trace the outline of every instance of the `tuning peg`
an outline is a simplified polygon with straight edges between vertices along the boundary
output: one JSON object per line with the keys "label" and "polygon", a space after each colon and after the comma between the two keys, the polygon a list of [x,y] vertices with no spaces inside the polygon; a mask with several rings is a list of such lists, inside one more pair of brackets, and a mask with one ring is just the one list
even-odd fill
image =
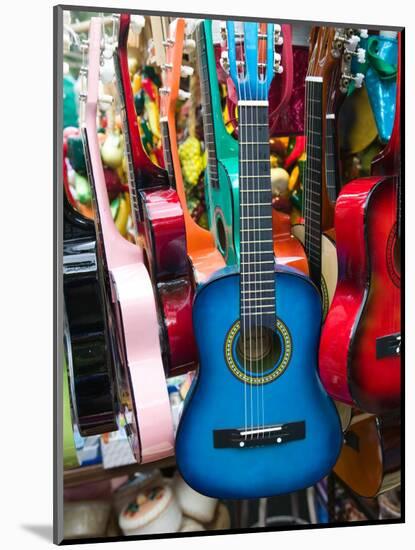
{"label": "tuning peg", "polygon": [[279,74],[283,73],[284,70],[282,65],[277,65],[275,66],[274,67],[274,73]]}
{"label": "tuning peg", "polygon": [[131,15],[130,22],[130,27],[132,31],[136,34],[140,34],[145,25],[145,19],[143,16],[139,15]]}
{"label": "tuning peg", "polygon": [[100,110],[105,111],[107,111],[111,106],[114,100],[114,98],[110,95],[105,94],[99,96],[98,101],[99,106]]}
{"label": "tuning peg", "polygon": [[364,74],[360,73],[356,73],[355,77],[352,77],[352,78],[355,82],[355,87],[357,88],[361,88],[363,83],[364,78]]}
{"label": "tuning peg", "polygon": [[358,48],[357,51],[357,57],[358,63],[363,64],[365,63],[366,59],[366,50],[363,48]]}
{"label": "tuning peg", "polygon": [[100,76],[101,80],[104,84],[108,84],[112,82],[115,76],[115,73],[113,60],[112,58],[110,59],[104,59],[104,62],[102,66],[101,64],[100,71]]}
{"label": "tuning peg", "polygon": [[368,30],[366,29],[359,29],[360,31],[360,37],[364,39],[368,38]]}
{"label": "tuning peg", "polygon": [[279,46],[283,44],[283,38],[281,35],[281,25],[277,24],[274,24],[274,37],[275,43],[278,47]]}
{"label": "tuning peg", "polygon": [[166,40],[162,41],[162,45],[167,48],[168,47],[172,47],[175,43],[174,39],[168,38]]}
{"label": "tuning peg", "polygon": [[360,37],[359,36],[354,34],[348,39],[347,44],[347,49],[352,52],[355,52],[360,41]]}
{"label": "tuning peg", "polygon": [[196,46],[196,44],[195,40],[187,38],[187,39],[184,40],[183,49],[184,52],[186,53],[190,53],[195,50]]}
{"label": "tuning peg", "polygon": [[181,89],[179,89],[178,94],[178,98],[183,101],[184,101],[188,100],[191,96],[190,92],[187,92]]}
{"label": "tuning peg", "polygon": [[228,73],[229,71],[229,63],[228,52],[227,50],[223,50],[221,53],[220,64],[224,71]]}
{"label": "tuning peg", "polygon": [[187,66],[183,66],[182,64],[181,69],[181,77],[185,78],[189,77],[193,75],[194,71],[193,67]]}

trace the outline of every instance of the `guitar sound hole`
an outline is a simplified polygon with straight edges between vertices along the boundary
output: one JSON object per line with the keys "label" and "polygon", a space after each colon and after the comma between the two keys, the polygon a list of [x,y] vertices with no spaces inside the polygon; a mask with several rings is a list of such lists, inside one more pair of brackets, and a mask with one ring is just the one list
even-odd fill
{"label": "guitar sound hole", "polygon": [[218,217],[217,219],[216,226],[218,241],[220,251],[224,256],[226,253],[226,245],[227,243],[226,234],[222,218]]}
{"label": "guitar sound hole", "polygon": [[236,346],[236,353],[238,361],[245,366],[246,370],[255,375],[265,372],[272,368],[279,360],[282,350],[282,344],[280,339],[276,332],[266,327],[257,326],[248,328],[245,335],[240,334]]}

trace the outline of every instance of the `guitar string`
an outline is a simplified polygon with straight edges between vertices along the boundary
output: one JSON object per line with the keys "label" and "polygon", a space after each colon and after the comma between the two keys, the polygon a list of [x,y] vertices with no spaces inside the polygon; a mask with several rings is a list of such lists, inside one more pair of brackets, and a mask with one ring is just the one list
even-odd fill
{"label": "guitar string", "polygon": [[[254,327],[254,335],[255,357],[258,358],[258,316],[260,325],[262,322],[262,314],[259,310],[257,296],[257,270],[260,266],[257,263],[257,253],[261,243],[254,243],[253,257],[252,261],[254,274],[254,294],[256,298],[254,302],[255,319],[250,322]],[[245,124],[250,124],[255,123],[256,127],[247,126],[250,130],[250,137],[247,137],[251,143],[247,149],[251,148],[252,155],[252,159],[259,158],[254,156],[258,147],[254,140],[254,136],[258,139],[258,135],[259,131],[257,118],[258,114],[258,107],[256,105],[246,108],[245,115]],[[249,75],[248,62],[246,58],[245,73],[248,79],[249,100],[258,99],[258,74]],[[250,207],[249,215],[252,211],[253,225],[252,235],[254,236],[254,241],[260,240],[259,230],[257,231],[257,223],[259,220],[255,217],[256,207]],[[254,204],[256,200],[255,188],[257,183],[254,176],[251,183],[252,188],[248,195]],[[255,386],[256,404],[257,425],[259,425],[259,409],[258,388]],[[253,161],[251,170],[252,175],[256,176],[256,171],[255,167],[260,163]],[[256,88],[255,99],[253,96],[252,87],[252,80],[255,76]],[[251,354],[251,367],[250,376],[254,381],[253,358]],[[258,44],[258,24],[254,24],[257,31],[255,38]],[[257,64],[251,66],[257,68]],[[260,436],[258,432],[256,439]],[[258,46],[256,49],[258,54]]]}
{"label": "guitar string", "polygon": [[[247,242],[248,250],[248,264],[247,262],[248,270],[247,280],[248,282],[248,289],[251,290],[252,286],[251,278],[252,266],[255,268],[255,252],[256,244],[253,242],[253,249],[251,255],[251,242],[250,235],[255,233],[255,220],[253,219],[251,229],[250,212],[250,207],[249,207],[252,190],[251,189],[251,179],[248,176],[246,186],[248,192],[246,193],[245,214],[248,224],[248,229],[246,232],[248,236]],[[249,96],[251,96],[251,91],[248,85],[247,71],[246,40],[244,43],[241,39],[241,46],[240,50],[242,55],[242,61],[245,57],[245,65],[241,65],[244,72],[242,83],[244,87],[244,99],[248,98],[247,87],[248,87]],[[250,375],[252,378],[252,356],[252,333],[253,335],[252,327],[253,321],[251,312],[244,305],[244,315],[248,320],[249,344],[249,369]],[[254,437],[253,431],[254,425],[254,391],[253,384],[250,382],[250,409],[251,431],[251,441]],[[250,139],[248,133],[248,128],[250,128],[247,124],[246,118],[247,114],[247,110],[243,109],[244,113],[243,118],[244,118],[245,128],[243,143],[247,143]],[[248,148],[245,144],[245,149],[248,160],[249,158],[249,148],[253,145],[248,143]],[[254,284],[254,294],[256,297],[256,284]],[[245,22],[242,28],[245,31]],[[249,175],[249,169],[245,175]]]}
{"label": "guitar string", "polygon": [[[263,327],[262,308],[259,308],[261,313],[260,332],[260,343],[261,351],[260,355],[261,371],[261,381],[263,380]],[[260,213],[260,198],[261,194],[259,191],[260,187],[259,185],[260,179],[259,177],[256,183],[257,189],[256,201],[258,210],[258,215],[256,218],[258,221],[258,226],[261,226]],[[264,428],[264,397],[263,384],[261,383],[259,390],[261,397],[262,428]],[[261,95],[262,87],[261,89],[262,83],[260,83],[259,76],[262,70],[258,70],[256,76],[256,99],[258,99],[258,95]],[[261,294],[261,290],[263,283],[263,279],[261,259],[261,252],[258,255],[258,269],[260,269],[260,279],[259,294]],[[260,141],[260,133],[259,122],[260,118],[259,113],[260,109],[256,106],[256,121],[257,137]],[[256,155],[257,163],[257,170],[260,174],[260,164],[259,160],[260,146],[258,142]],[[258,26],[258,32],[261,33],[261,23]],[[261,48],[258,53],[263,51],[262,42],[262,37],[261,39]],[[260,304],[259,299],[255,303]],[[260,59],[258,54],[258,61],[262,61]],[[258,93],[258,87],[260,87],[259,94]],[[259,245],[259,249],[261,249],[261,245]],[[258,425],[260,423],[258,417]],[[263,233],[258,231],[258,234]],[[255,267],[255,272],[258,270]]]}
{"label": "guitar string", "polygon": [[[247,439],[248,425],[248,418],[249,414],[247,396],[246,363],[246,353],[247,349],[246,340],[246,317],[242,311],[244,303],[243,298],[244,295],[241,290],[246,290],[245,285],[245,272],[246,260],[244,259],[247,254],[240,254],[240,256],[240,333],[239,338],[243,337],[243,353],[242,362],[244,366],[244,402],[245,424],[245,440]],[[229,22],[228,30],[230,30],[227,37],[228,43],[228,52],[233,48],[234,52],[235,69],[236,75],[236,80],[238,88],[238,98],[241,98],[241,90],[237,60],[237,48],[235,36],[235,30],[236,26],[235,22]],[[245,207],[245,193],[240,193],[240,229],[246,229],[245,222],[246,218],[244,217]],[[240,190],[245,186],[243,170],[243,163],[239,157],[239,165]],[[241,158],[241,143],[243,143],[242,126],[239,122],[239,152]],[[241,231],[240,238],[240,247],[242,252],[242,244],[246,252],[247,245],[243,238],[244,232]],[[242,114],[239,112],[239,120]]]}

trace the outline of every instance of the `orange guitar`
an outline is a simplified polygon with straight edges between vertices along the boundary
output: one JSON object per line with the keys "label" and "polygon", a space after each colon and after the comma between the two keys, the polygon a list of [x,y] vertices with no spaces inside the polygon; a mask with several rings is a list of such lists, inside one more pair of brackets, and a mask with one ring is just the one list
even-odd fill
{"label": "orange guitar", "polygon": [[[193,266],[196,283],[201,283],[217,270],[225,266],[225,261],[215,245],[214,239],[209,231],[199,226],[193,219],[188,209],[178,150],[175,115],[177,100],[186,98],[187,94],[179,89],[180,76],[190,76],[191,72],[188,68],[182,66],[182,60],[184,49],[195,44],[192,40],[185,40],[185,29],[186,23],[184,19],[180,18],[175,20],[170,24],[168,36],[165,36],[165,28],[161,22],[164,39],[162,44],[165,48],[165,60],[162,75],[163,86],[160,90],[160,119],[166,168],[179,196],[184,215],[186,231],[187,249]],[[155,45],[160,49],[160,44]]]}
{"label": "orange guitar", "polygon": [[400,419],[392,417],[378,417],[365,413],[354,412],[350,425],[345,434],[345,442],[338,460],[334,468],[336,475],[350,488],[360,496],[371,498],[400,485],[400,478],[401,459],[400,452]]}

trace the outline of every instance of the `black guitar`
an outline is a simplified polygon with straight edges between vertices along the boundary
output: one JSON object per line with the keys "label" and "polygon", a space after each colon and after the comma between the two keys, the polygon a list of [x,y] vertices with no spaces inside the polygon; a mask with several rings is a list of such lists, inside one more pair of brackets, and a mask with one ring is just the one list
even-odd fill
{"label": "black guitar", "polygon": [[95,227],[93,221],[86,218],[73,208],[64,191],[64,244],[63,249],[64,327],[64,341],[67,360],[74,419],[82,436],[92,435],[117,430],[116,418],[118,409],[114,385],[113,366],[114,356],[107,319],[105,302],[103,296],[100,271],[97,264]]}

